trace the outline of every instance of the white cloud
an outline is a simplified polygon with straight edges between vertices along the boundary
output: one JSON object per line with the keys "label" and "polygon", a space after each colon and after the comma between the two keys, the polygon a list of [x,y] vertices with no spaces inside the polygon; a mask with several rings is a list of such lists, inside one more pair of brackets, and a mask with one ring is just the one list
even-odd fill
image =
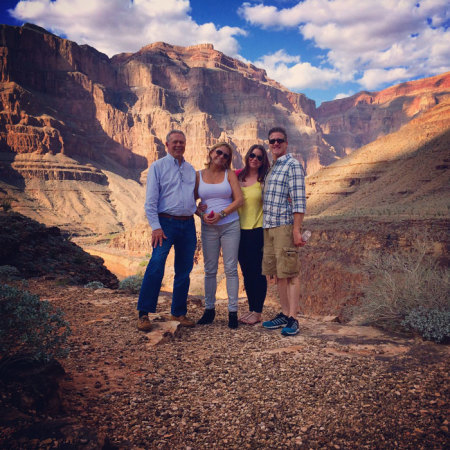
{"label": "white cloud", "polygon": [[379,69],[369,69],[365,71],[363,77],[359,80],[361,85],[365,88],[369,90],[373,90],[381,84],[388,83],[393,84],[399,80],[406,79],[410,76],[407,70],[403,68],[396,68],[391,70]]}
{"label": "white cloud", "polygon": [[[411,78],[450,71],[450,33],[443,27],[450,21],[450,10],[447,0],[384,0],[372,1],[350,0],[303,0],[292,7],[279,9],[270,5],[243,3],[239,13],[251,24],[265,28],[297,28],[304,38],[312,41],[320,49],[326,52],[326,62],[331,69],[324,69],[317,67],[303,68],[302,74],[323,75],[319,80],[332,79],[339,72],[341,81],[352,79],[368,89],[375,89],[387,82],[396,82]],[[293,68],[286,67],[285,71],[293,73]],[[290,78],[287,72],[284,77]],[[268,73],[271,66],[267,66]]]}
{"label": "white cloud", "polygon": [[328,86],[333,82],[339,79],[339,73],[333,70],[327,69],[323,69],[312,66],[309,62],[301,62],[300,57],[288,55],[284,50],[280,50],[273,54],[266,55],[254,63],[256,66],[265,68],[269,77],[274,79],[290,89],[299,90],[310,88],[319,88]]}
{"label": "white cloud", "polygon": [[193,45],[201,43],[213,43],[215,48],[231,56],[236,56],[240,48],[235,37],[247,33],[238,27],[227,27],[217,28],[213,23],[197,24],[190,16],[190,5],[188,0],[40,0],[28,0],[19,2],[12,12],[13,17],[19,20],[31,22],[43,27],[55,33],[60,34],[80,44],[88,44],[110,56],[123,52],[135,52],[145,45],[158,41],[162,41],[175,45]]}
{"label": "white cloud", "polygon": [[335,101],[336,99],[340,99],[350,97],[356,93],[354,91],[350,91],[346,93],[339,93],[334,97]]}

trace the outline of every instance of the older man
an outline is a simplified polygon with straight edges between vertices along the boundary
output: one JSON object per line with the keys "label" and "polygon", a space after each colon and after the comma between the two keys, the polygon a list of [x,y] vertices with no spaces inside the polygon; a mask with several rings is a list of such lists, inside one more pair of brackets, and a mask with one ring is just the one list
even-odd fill
{"label": "older man", "polygon": [[264,246],[263,261],[263,274],[269,277],[275,277],[277,281],[277,287],[281,308],[281,312],[271,320],[264,322],[263,327],[270,329],[282,328],[282,335],[296,335],[299,331],[299,324],[296,318],[300,292],[300,283],[298,277],[300,267],[299,254],[299,247],[306,245],[302,238],[301,228],[306,207],[304,172],[302,165],[287,152],[288,143],[286,131],[280,127],[275,127],[268,132],[269,145],[273,158],[273,164],[265,180],[263,207]]}
{"label": "older man", "polygon": [[167,155],[153,163],[149,169],[147,180],[145,210],[147,218],[152,229],[152,242],[153,252],[145,273],[137,306],[139,312],[138,329],[142,331],[151,331],[152,325],[147,314],[155,312],[163,278],[167,256],[173,245],[175,250],[175,273],[171,308],[172,320],[179,321],[181,325],[191,327],[196,323],[186,317],[187,309],[187,298],[190,282],[190,275],[193,265],[193,260],[197,242],[195,226],[193,215],[196,210],[194,191],[196,180],[196,174],[194,168],[184,160],[186,141],[184,133],[178,130],[173,130],[168,133],[166,140]]}

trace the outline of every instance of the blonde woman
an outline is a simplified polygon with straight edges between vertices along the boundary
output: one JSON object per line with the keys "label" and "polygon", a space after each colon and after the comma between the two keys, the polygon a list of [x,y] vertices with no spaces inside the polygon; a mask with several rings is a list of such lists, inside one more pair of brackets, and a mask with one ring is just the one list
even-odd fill
{"label": "blonde woman", "polygon": [[225,142],[219,142],[209,150],[207,167],[197,173],[198,196],[202,204],[207,204],[207,210],[199,213],[202,221],[201,235],[204,260],[205,278],[205,310],[203,315],[197,323],[201,325],[212,323],[215,317],[215,308],[217,281],[217,273],[220,250],[222,250],[228,298],[229,328],[238,328],[237,312],[238,308],[238,294],[239,284],[237,266],[240,235],[240,225],[237,210],[243,203],[242,192],[236,174],[230,169],[233,151],[230,145]]}

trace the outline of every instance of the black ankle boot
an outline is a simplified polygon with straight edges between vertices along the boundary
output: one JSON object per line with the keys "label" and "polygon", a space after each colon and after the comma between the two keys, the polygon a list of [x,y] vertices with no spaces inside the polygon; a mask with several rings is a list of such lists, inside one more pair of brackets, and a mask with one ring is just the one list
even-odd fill
{"label": "black ankle boot", "polygon": [[213,322],[215,317],[215,309],[205,309],[203,316],[198,320],[197,324],[201,324],[199,325],[205,324],[209,324]]}
{"label": "black ankle boot", "polygon": [[237,312],[229,312],[229,318],[228,327],[232,329],[234,329],[238,328],[238,323]]}

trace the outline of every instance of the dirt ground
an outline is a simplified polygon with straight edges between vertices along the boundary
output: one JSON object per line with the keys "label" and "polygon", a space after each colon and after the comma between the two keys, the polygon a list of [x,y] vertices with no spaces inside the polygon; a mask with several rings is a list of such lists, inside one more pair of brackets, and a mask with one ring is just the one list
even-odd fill
{"label": "dirt ground", "polygon": [[[402,336],[389,335],[369,327],[354,327],[300,316],[301,333],[293,337],[282,337],[279,330],[265,330],[259,325],[240,325],[236,331],[227,327],[226,303],[222,300],[217,303],[217,315],[214,324],[187,329],[177,328],[176,322],[158,321],[150,334],[138,332],[136,328],[136,296],[107,289],[93,290],[80,287],[59,286],[53,281],[36,280],[29,283],[29,290],[63,309],[72,329],[69,357],[61,361],[66,372],[61,387],[65,416],[74,417],[102,438],[97,443],[85,436],[81,441],[53,438],[34,442],[35,448],[118,448],[132,449],[275,448],[445,448],[449,444],[448,422],[450,392],[448,380],[450,353],[449,347]],[[203,310],[201,299],[190,297],[188,307],[190,316],[198,320]],[[170,293],[162,293],[159,302],[160,320],[170,311]],[[265,319],[278,313],[272,290],[264,310]],[[22,441],[18,448],[33,448],[29,441]],[[246,304],[243,298],[239,306],[244,312]]]}

